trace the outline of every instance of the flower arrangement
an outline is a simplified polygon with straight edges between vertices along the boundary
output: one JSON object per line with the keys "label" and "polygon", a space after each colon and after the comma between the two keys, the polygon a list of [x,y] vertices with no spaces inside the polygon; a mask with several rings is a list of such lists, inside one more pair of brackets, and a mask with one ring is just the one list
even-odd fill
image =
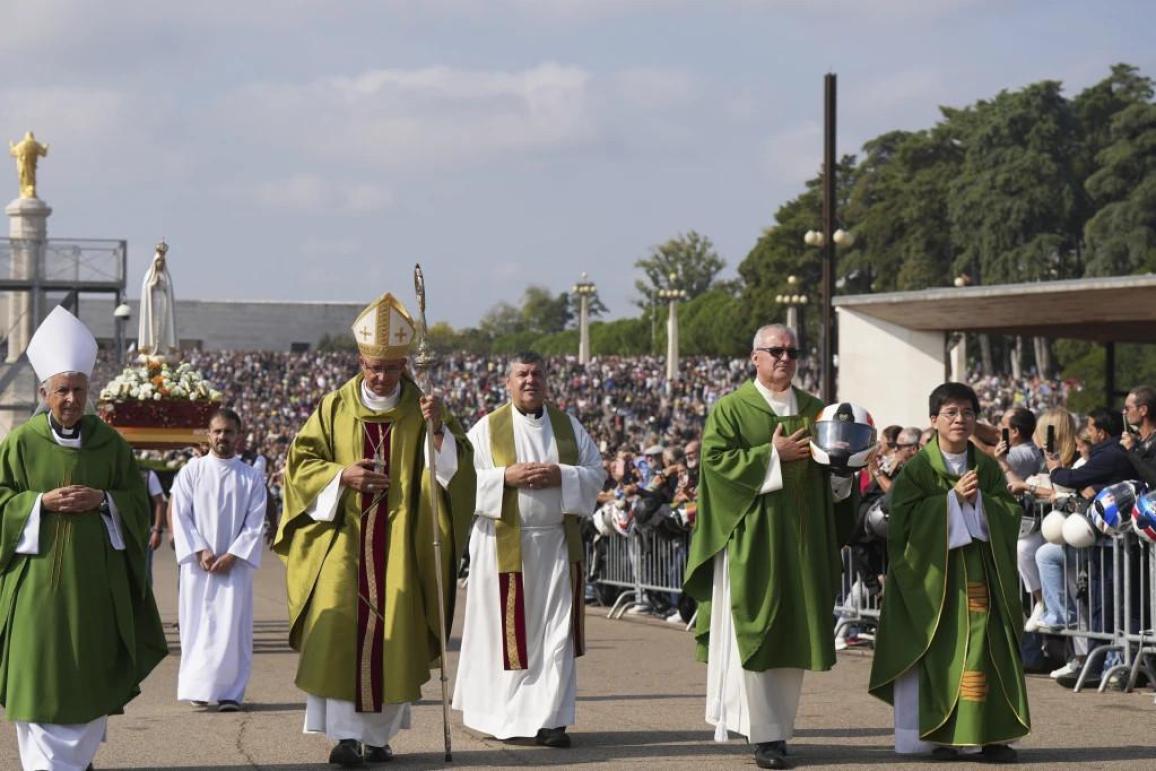
{"label": "flower arrangement", "polygon": [[100,391],[99,400],[103,402],[191,401],[216,402],[221,401],[221,393],[188,363],[181,363],[174,370],[165,362],[151,361],[136,367],[126,368]]}

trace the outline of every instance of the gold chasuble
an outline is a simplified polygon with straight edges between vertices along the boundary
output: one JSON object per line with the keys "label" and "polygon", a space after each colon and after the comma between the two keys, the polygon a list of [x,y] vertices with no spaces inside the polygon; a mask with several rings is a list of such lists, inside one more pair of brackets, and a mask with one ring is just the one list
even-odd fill
{"label": "gold chasuble", "polygon": [[[415,702],[439,655],[436,584],[430,506],[430,481],[424,458],[425,426],[419,403],[420,391],[408,376],[402,379],[397,406],[381,412],[370,411],[361,401],[361,374],[325,397],[292,442],[286,466],[284,514],[273,547],[286,564],[291,646],[301,654],[295,684],[311,695],[354,702],[358,712],[380,712],[384,703]],[[474,510],[475,478],[471,448],[457,421],[446,415],[445,424],[456,440],[459,466],[447,490],[433,483],[442,497],[440,525],[447,630],[453,618],[456,567],[464,546],[466,530]],[[390,477],[389,492],[370,496],[342,486],[334,520],[317,522],[310,514],[319,496],[343,469],[365,458]]]}
{"label": "gold chasuble", "polygon": [[[503,488],[501,518],[494,523],[498,566],[502,621],[503,666],[507,670],[523,670],[528,664],[520,522],[517,488],[507,486]],[[584,553],[580,530],[580,515],[563,511],[563,525],[566,538],[572,594],[571,628],[575,657],[584,655]],[[493,462],[498,467],[518,464],[514,441],[512,406],[508,402],[488,416]],[[558,452],[558,463],[565,465],[578,466],[579,453],[573,427],[567,414],[551,405],[545,406]]]}

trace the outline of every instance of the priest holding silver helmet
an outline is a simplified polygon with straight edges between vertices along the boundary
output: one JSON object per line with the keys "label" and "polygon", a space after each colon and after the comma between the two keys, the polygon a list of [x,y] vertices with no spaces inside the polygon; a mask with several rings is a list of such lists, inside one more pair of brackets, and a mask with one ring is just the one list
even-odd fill
{"label": "priest holding silver helmet", "polygon": [[794,330],[779,324],[760,327],[753,341],[751,358],[757,376],[718,401],[708,417],[702,440],[697,521],[686,572],[685,591],[699,602],[697,630],[698,658],[708,664],[706,720],[716,727],[715,739],[725,741],[729,730],[742,735],[755,746],[755,761],[762,768],[789,768],[786,742],[792,738],[804,670],[828,670],[836,662],[831,608],[837,594],[841,569],[839,550],[854,523],[852,476],[834,476],[812,458],[810,431],[824,407],[817,398],[791,385],[801,353]]}
{"label": "priest holding silver helmet", "polygon": [[23,768],[84,771],[107,734],[107,715],[118,714],[139,691],[139,684],[168,651],[144,564],[151,508],[131,449],[115,430],[85,411],[89,380],[98,348],[90,331],[69,312],[57,306],[30,340],[26,354],[41,383],[40,392],[47,409],[10,433],[0,446],[0,603],[0,703],[16,726]]}

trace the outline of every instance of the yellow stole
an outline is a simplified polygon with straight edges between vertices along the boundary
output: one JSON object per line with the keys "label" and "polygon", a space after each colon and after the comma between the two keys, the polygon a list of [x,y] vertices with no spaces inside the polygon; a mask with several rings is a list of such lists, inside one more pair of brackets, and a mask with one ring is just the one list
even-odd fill
{"label": "yellow stole", "polygon": [[[528,658],[525,622],[523,572],[517,488],[506,486],[503,491],[501,519],[494,522],[496,542],[503,631],[503,665],[506,670],[520,670],[528,667]],[[566,539],[572,592],[571,629],[576,657],[584,654],[584,553],[580,530],[580,513],[564,513],[563,523]],[[489,415],[491,451],[495,467],[505,467],[518,463],[514,443],[512,405],[507,403]],[[567,414],[551,405],[544,405],[549,418],[560,464],[573,466],[578,464],[579,454],[573,427]]]}

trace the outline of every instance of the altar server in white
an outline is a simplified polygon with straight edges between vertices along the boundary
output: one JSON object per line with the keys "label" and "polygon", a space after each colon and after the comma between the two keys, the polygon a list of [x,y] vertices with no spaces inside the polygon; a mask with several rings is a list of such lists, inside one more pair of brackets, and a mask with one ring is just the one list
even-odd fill
{"label": "altar server in white", "polygon": [[485,417],[469,432],[477,475],[476,518],[470,537],[471,568],[453,708],[462,711],[465,726],[498,738],[533,737],[540,746],[567,747],[571,744],[565,727],[574,723],[576,691],[575,658],[584,652],[582,543],[579,528],[580,518],[591,513],[605,476],[599,451],[577,420],[547,402],[546,369],[541,355],[524,352],[513,359],[506,379],[510,401]]}
{"label": "altar server in white", "polygon": [[216,411],[209,422],[210,454],[190,461],[175,478],[172,493],[174,543],[180,571],[179,616],[181,655],[177,699],[203,705],[214,701],[221,712],[238,711],[250,675],[253,640],[253,572],[260,566],[266,506],[266,489],[264,475],[235,455],[236,440],[242,429],[241,418],[232,410],[223,408]]}

